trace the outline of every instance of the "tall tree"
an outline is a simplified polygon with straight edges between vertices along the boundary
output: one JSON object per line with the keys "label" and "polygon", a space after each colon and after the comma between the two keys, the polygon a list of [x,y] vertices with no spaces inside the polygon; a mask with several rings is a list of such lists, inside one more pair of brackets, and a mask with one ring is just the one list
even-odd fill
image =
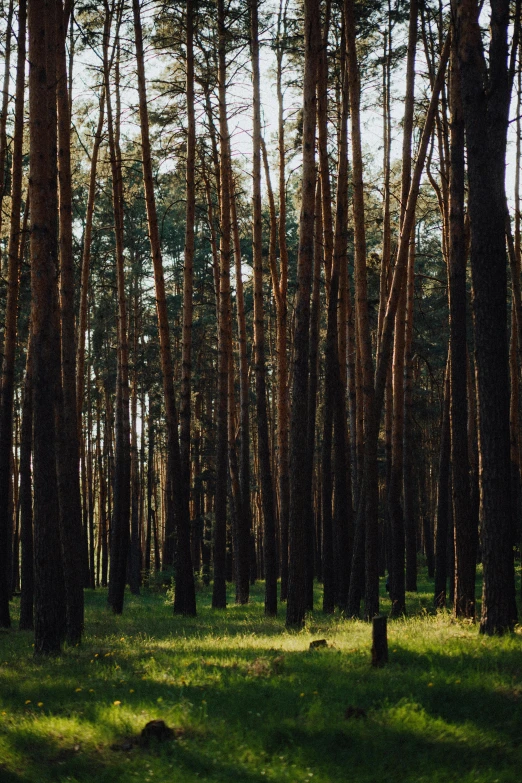
{"label": "tall tree", "polygon": [[[190,486],[190,475],[186,463],[182,466],[178,430],[178,419],[175,398],[172,355],[171,350],[161,247],[154,190],[143,52],[143,40],[139,0],[133,0],[134,23],[138,76],[143,173],[151,253],[153,261],[160,346],[167,429],[167,460],[174,497],[177,539],[177,553],[175,573],[175,592],[174,611],[179,614],[196,615],[196,600],[190,548],[190,512],[189,508]],[[185,378],[185,385],[190,378]]]}
{"label": "tall tree", "polygon": [[[388,492],[388,502],[392,534],[390,596],[392,603],[392,615],[399,615],[405,611],[405,538],[403,509],[401,501],[401,492],[403,485],[403,475],[404,401],[404,385],[406,334],[407,277],[405,277],[398,303],[395,324],[392,372],[393,400],[392,445],[391,471]],[[411,166],[414,106],[415,60],[417,37],[417,1],[413,0],[410,4],[405,105],[403,128],[402,170],[400,215],[403,222],[411,179]]]}
{"label": "tall tree", "polygon": [[186,191],[186,216],[183,285],[183,326],[182,349],[182,371],[180,405],[180,455],[183,474],[183,484],[188,492],[190,485],[190,444],[191,420],[192,340],[195,230],[196,182],[195,170],[196,136],[194,78],[194,2],[187,0],[186,7],[186,90],[187,114]]}
{"label": "tall tree", "polygon": [[65,631],[64,585],[60,543],[58,490],[57,479],[55,415],[59,370],[59,328],[56,277],[58,261],[58,246],[56,149],[56,0],[32,0],[28,8],[29,54],[30,67],[29,84],[31,239],[30,245],[32,306],[31,321],[33,364],[33,447],[35,602],[34,608],[35,654],[59,654]]}
{"label": "tall tree", "polygon": [[71,140],[70,135],[71,123],[67,76],[66,39],[71,3],[67,0],[65,9],[62,0],[56,0],[57,38],[56,61],[56,86],[58,134],[59,234],[61,378],[59,388],[58,431],[58,484],[60,508],[60,527],[64,570],[68,643],[79,644],[82,635],[84,619],[84,606],[82,576],[82,526],[80,484],[80,460],[77,421],[75,313],[75,297],[72,214]]}
{"label": "tall tree", "polygon": [[288,249],[287,244],[286,167],[285,132],[283,90],[283,60],[285,48],[285,34],[287,30],[287,14],[288,0],[280,1],[277,26],[276,74],[276,85],[278,104],[278,151],[279,169],[278,176],[279,212],[278,232],[280,267],[278,285],[273,278],[273,285],[276,304],[277,330],[277,421],[279,492],[280,558],[281,583],[280,592],[280,601],[286,600],[288,589],[288,536],[289,514],[289,416],[287,334],[288,306]]}
{"label": "tall tree", "polygon": [[253,85],[253,195],[252,199],[254,286],[254,340],[256,387],[256,404],[258,435],[258,455],[261,485],[264,528],[263,527],[265,586],[265,614],[273,616],[277,615],[277,572],[274,497],[270,459],[266,380],[264,321],[263,279],[262,218],[261,189],[261,116],[259,58],[259,41],[258,0],[250,0],[252,77]]}
{"label": "tall tree", "polygon": [[510,5],[508,0],[491,0],[491,34],[487,64],[479,21],[480,4],[475,0],[456,0],[454,6],[467,150],[469,193],[468,200],[471,234],[471,265],[474,297],[473,306],[476,358],[480,455],[481,462],[482,554],[484,572],[481,631],[488,634],[502,633],[512,628],[516,618],[512,533],[510,521],[509,386],[507,323],[507,288],[505,226],[505,162],[510,99],[510,85],[507,56],[507,41]]}
{"label": "tall tree", "polygon": [[[110,568],[108,601],[116,615],[123,612],[129,540],[130,506],[130,423],[129,400],[129,360],[126,293],[124,259],[123,188],[123,178],[120,146],[119,49],[119,35],[122,7],[114,2],[111,7],[105,0],[105,13],[103,61],[112,186],[118,311],[117,366],[115,420],[114,504],[110,540]],[[116,103],[115,113],[113,109],[110,79],[112,57],[109,58],[111,26],[114,17],[116,22],[114,38],[115,63],[114,91]]]}
{"label": "tall tree", "polygon": [[[360,106],[360,75],[356,49],[356,25],[354,0],[345,0],[344,4],[347,56],[347,65],[350,111],[352,150],[354,241],[355,247],[354,273],[355,283],[355,312],[361,383],[362,399],[357,401],[363,417],[364,439],[360,426],[357,435],[358,441],[366,443],[368,436],[367,429],[374,393],[372,346],[368,313],[365,215]],[[377,578],[377,525],[375,460],[372,460],[372,489],[367,496],[359,499],[359,512],[357,516],[354,547],[354,562],[350,582],[349,613],[356,616],[359,611],[361,561],[365,562],[366,581],[365,588],[365,613],[369,618],[378,611],[375,595],[375,585]],[[358,471],[363,462],[363,454],[357,454]],[[369,506],[365,509],[367,501]]]}
{"label": "tall tree", "polygon": [[30,334],[28,342],[22,404],[22,415],[20,441],[20,503],[21,577],[20,614],[19,626],[20,630],[33,630],[34,580],[34,557],[32,483],[31,462],[33,423],[32,418],[32,343]]}
{"label": "tall tree", "polygon": [[250,415],[247,329],[243,280],[241,246],[236,203],[237,199],[234,184],[231,179],[231,218],[233,230],[236,284],[236,300],[238,331],[240,401],[240,456],[239,460],[240,510],[236,509],[236,535],[237,547],[235,567],[236,579],[236,600],[240,603],[247,603],[249,599],[250,579],[250,540],[252,524],[252,513],[250,491]]}
{"label": "tall tree", "polygon": [[220,149],[220,198],[221,236],[219,253],[218,326],[218,380],[216,478],[215,513],[213,536],[214,578],[212,604],[213,608],[226,608],[226,523],[227,519],[228,427],[227,415],[228,405],[229,364],[231,357],[230,267],[231,245],[230,197],[230,177],[226,175],[230,168],[230,149],[227,110],[227,79],[226,46],[227,42],[226,13],[224,0],[218,0],[217,16],[218,34],[218,82]]}
{"label": "tall tree", "polygon": [[319,0],[305,0],[304,30],[305,34],[305,56],[303,86],[303,158],[301,204],[297,277],[298,286],[295,307],[293,378],[291,392],[290,457],[289,573],[289,578],[286,623],[288,627],[303,627],[306,608],[306,528],[304,522],[308,515],[311,492],[310,486],[306,484],[307,422],[308,381],[309,367],[308,359],[310,312],[310,298],[314,245],[314,214],[316,175],[315,154],[316,104],[317,65],[320,43]]}
{"label": "tall tree", "polygon": [[473,618],[475,609],[476,532],[473,528],[470,492],[467,420],[467,395],[466,292],[466,263],[467,247],[464,214],[465,182],[464,143],[464,128],[456,35],[452,42],[450,81],[450,179],[448,285],[450,320],[450,416],[453,510],[455,545],[455,615]]}
{"label": "tall tree", "polygon": [[[21,215],[22,181],[23,126],[25,75],[26,1],[22,0],[19,6],[18,41],[15,106],[15,124],[14,129],[11,198],[11,211],[8,253],[8,288],[5,319],[3,357],[0,396],[0,627],[10,627],[9,599],[10,591],[9,584],[10,562],[9,554],[11,537],[10,533],[12,522],[10,513],[9,488],[11,477],[11,462],[13,414],[15,352],[16,345],[19,274],[20,222]],[[9,10],[12,17],[12,2]],[[6,67],[8,67],[8,59],[6,54]]]}

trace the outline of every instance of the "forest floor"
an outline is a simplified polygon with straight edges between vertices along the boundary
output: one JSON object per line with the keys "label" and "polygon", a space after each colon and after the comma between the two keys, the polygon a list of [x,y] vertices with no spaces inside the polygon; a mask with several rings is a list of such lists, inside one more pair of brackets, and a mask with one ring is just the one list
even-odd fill
{"label": "forest floor", "polygon": [[[285,632],[283,606],[277,619],[267,620],[263,614],[263,584],[256,585],[249,606],[230,605],[226,611],[211,610],[209,589],[198,592],[198,618],[175,618],[164,593],[145,592],[141,597],[128,597],[123,616],[115,617],[107,610],[105,590],[86,592],[86,636],[81,647],[67,649],[60,659],[34,660],[31,632],[0,632],[0,783],[98,783],[228,781],[236,783],[338,783],[356,782],[520,783],[522,765],[522,628],[503,638],[480,637],[477,626],[454,621],[449,613],[431,614],[432,584],[424,579],[417,594],[408,594],[409,617],[388,622],[390,664],[379,670],[370,665],[371,627],[365,623],[321,614],[319,589],[316,608],[302,633]],[[172,739],[145,744],[138,739],[146,722],[159,718],[175,731]],[[310,641],[325,637],[329,646],[310,651]],[[383,612],[390,607],[383,597]]]}

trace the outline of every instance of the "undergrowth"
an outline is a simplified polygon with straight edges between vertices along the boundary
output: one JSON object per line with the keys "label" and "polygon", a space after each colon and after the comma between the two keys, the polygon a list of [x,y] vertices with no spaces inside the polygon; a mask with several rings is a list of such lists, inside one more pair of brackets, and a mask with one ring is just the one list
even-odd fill
{"label": "undergrowth", "polygon": [[[263,584],[255,585],[249,606],[229,605],[225,611],[211,610],[209,589],[198,593],[198,616],[193,619],[175,618],[163,592],[145,592],[140,597],[127,596],[124,615],[116,618],[106,609],[106,591],[86,592],[86,634],[81,646],[67,649],[59,659],[34,660],[31,634],[14,630],[0,633],[0,783],[97,783],[229,781],[236,783],[263,783],[268,780],[289,783],[404,782],[519,783],[522,765],[522,635],[517,632],[502,638],[481,637],[476,626],[454,621],[449,613],[430,613],[432,586],[425,581],[417,594],[408,595],[409,617],[388,621],[390,664],[379,670],[370,666],[371,629],[369,624],[320,613],[320,591],[316,590],[316,608],[299,634],[284,630],[284,605],[275,620],[263,615]],[[135,742],[146,722],[160,718],[176,731],[174,740],[146,745]],[[310,641],[325,638],[329,646],[310,650]],[[383,611],[390,607],[383,596]]]}

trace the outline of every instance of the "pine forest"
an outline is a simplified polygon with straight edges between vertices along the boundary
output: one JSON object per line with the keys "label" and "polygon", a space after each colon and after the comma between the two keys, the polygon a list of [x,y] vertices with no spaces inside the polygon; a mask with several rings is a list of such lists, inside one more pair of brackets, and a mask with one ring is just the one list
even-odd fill
{"label": "pine forest", "polygon": [[117,628],[153,595],[165,596],[172,623],[189,629],[203,614],[225,624],[234,612],[260,602],[259,623],[277,621],[281,633],[305,633],[313,617],[362,629],[379,615],[401,623],[419,615],[445,617],[480,640],[516,637],[519,617],[522,520],[522,232],[521,219],[522,53],[521,0],[40,0],[1,0],[0,22],[0,646],[23,630],[36,662],[67,655],[91,634],[87,604],[101,600],[106,626]]}

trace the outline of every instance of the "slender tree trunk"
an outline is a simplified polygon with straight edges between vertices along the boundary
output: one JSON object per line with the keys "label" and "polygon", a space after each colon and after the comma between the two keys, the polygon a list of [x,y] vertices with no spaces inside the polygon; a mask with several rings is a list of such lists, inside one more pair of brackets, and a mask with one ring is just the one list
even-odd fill
{"label": "slender tree trunk", "polygon": [[450,355],[448,354],[445,377],[443,410],[440,443],[440,451],[437,498],[437,523],[436,530],[434,602],[436,608],[444,608],[446,604],[446,594],[448,567],[447,547],[448,537],[450,500],[449,493],[450,489],[451,453],[450,404]]}
{"label": "slender tree trunk", "polygon": [[[284,106],[283,102],[282,71],[284,50],[282,43],[277,51],[276,85],[278,104],[278,148],[279,170],[278,190],[279,194],[279,221],[278,230],[280,265],[278,292],[276,299],[277,325],[277,421],[279,488],[279,515],[281,535],[281,578],[280,601],[286,601],[288,593],[288,536],[290,491],[289,480],[289,415],[287,333],[287,320],[288,254],[286,234],[286,166]],[[283,0],[280,0],[278,19],[278,31],[286,31],[286,5],[283,10]]]}
{"label": "slender tree trunk", "polygon": [[378,324],[377,334],[380,341],[388,292],[391,260],[391,221],[390,198],[391,159],[391,70],[392,48],[392,22],[389,17],[388,28],[384,35],[384,46],[382,72],[383,76],[383,219],[382,242],[382,255],[380,277]]}
{"label": "slender tree trunk", "polygon": [[[341,110],[339,136],[339,151],[334,240],[333,269],[339,270],[339,290],[337,320],[337,340],[336,371],[337,377],[334,412],[334,464],[335,484],[334,507],[334,537],[337,595],[337,602],[342,611],[347,608],[353,543],[352,465],[350,463],[350,440],[347,428],[346,392],[347,388],[346,363],[347,353],[347,321],[349,301],[347,243],[348,201],[348,145],[347,130],[349,102],[348,93],[347,72],[343,46],[341,54]],[[344,28],[342,39],[344,44]]]}
{"label": "slender tree trunk", "polygon": [[[0,405],[0,627],[10,627],[9,596],[9,572],[10,560],[9,556],[11,537],[11,518],[9,512],[9,488],[11,472],[10,467],[12,444],[14,377],[19,281],[20,216],[21,212],[23,131],[25,67],[26,1],[21,0],[19,7],[19,16],[17,66],[12,174],[11,215],[8,251],[8,286],[5,319]],[[0,155],[1,194],[4,189],[4,165]],[[8,52],[6,48],[6,69],[9,69]],[[8,12],[12,18],[12,1]],[[10,29],[8,29],[8,43],[10,39]]]}
{"label": "slender tree trunk", "polygon": [[[110,85],[110,67],[108,54],[111,18],[107,3],[104,36],[104,74],[112,184],[112,192],[116,251],[115,255],[118,305],[118,338],[115,425],[115,450],[113,516],[110,531],[110,567],[108,600],[115,614],[121,614],[123,610],[129,540],[130,508],[130,439],[127,310],[125,283],[123,245],[123,189],[121,159],[119,143],[119,51],[117,46],[115,74],[116,119],[114,123]],[[115,40],[118,40],[120,19],[118,17]]]}
{"label": "slender tree trunk", "polygon": [[195,161],[196,139],[194,82],[194,53],[193,49],[194,27],[194,2],[187,0],[186,7],[186,72],[187,131],[186,174],[186,215],[183,284],[183,325],[182,370],[180,406],[180,455],[184,487],[190,488],[190,450],[191,404],[192,346],[194,256],[195,236]]}
{"label": "slender tree trunk", "polygon": [[77,374],[76,385],[78,427],[78,437],[81,443],[82,418],[84,391],[85,339],[87,324],[87,320],[91,249],[96,185],[96,177],[97,165],[103,132],[105,105],[105,93],[103,87],[99,100],[99,117],[92,150],[87,205],[85,223],[81,272],[80,298],[77,337],[78,342],[76,368]]}
{"label": "slender tree trunk", "polygon": [[[10,63],[11,59],[12,25],[14,5],[13,0],[10,0],[7,13],[5,39],[4,74],[2,92],[2,101],[0,117],[0,231],[2,227],[3,217],[3,200],[5,195],[7,176],[6,166],[7,142],[7,118],[9,95]],[[21,47],[25,52],[25,40]]]}
{"label": "slender tree trunk", "polygon": [[466,242],[464,218],[464,128],[457,56],[457,43],[455,39],[452,44],[452,54],[450,80],[450,169],[449,250],[448,283],[450,319],[450,413],[452,480],[455,549],[455,601],[454,608],[456,616],[473,618],[475,611],[475,581],[476,549],[474,545],[476,537],[473,532],[471,515],[467,424],[466,315]]}
{"label": "slender tree trunk", "polygon": [[134,292],[133,333],[133,366],[130,407],[131,415],[131,521],[130,544],[128,568],[128,580],[131,593],[138,596],[140,592],[140,581],[141,557],[139,535],[139,495],[140,491],[139,480],[138,450],[137,435],[138,401],[138,380],[136,367],[138,359],[137,355],[138,309],[138,291]]}
{"label": "slender tree trunk", "polygon": [[[104,454],[101,441],[102,391],[98,387],[97,394],[97,409],[96,413],[97,439],[97,467],[99,488],[98,521],[98,540],[97,563],[97,586],[101,586],[105,587],[107,583],[106,574],[106,565],[104,557],[106,553],[107,521],[107,492],[106,475],[104,467]],[[104,441],[104,451],[107,445]]]}
{"label": "slender tree trunk", "polygon": [[328,307],[325,355],[325,377],[322,446],[321,451],[321,498],[322,534],[323,612],[330,613],[334,612],[336,591],[334,560],[333,510],[333,482],[332,459],[333,425],[334,408],[339,369],[338,358],[337,304],[339,285],[339,257],[335,270],[333,266],[333,229],[332,206],[328,153],[327,122],[328,109],[327,100],[328,72],[327,47],[330,15],[330,0],[326,4],[321,48],[318,66],[317,99],[317,115],[318,137],[322,222],[322,240]]}
{"label": "slender tree trunk", "polygon": [[256,392],[256,404],[260,475],[263,515],[265,583],[265,614],[272,616],[277,615],[277,572],[274,495],[270,459],[270,448],[268,422],[266,381],[263,284],[262,220],[261,197],[261,128],[260,105],[259,49],[258,30],[258,0],[250,0],[251,48],[253,79],[253,252],[254,278],[254,341]]}
{"label": "slender tree trunk", "polygon": [[388,491],[388,508],[391,530],[390,581],[391,616],[399,616],[405,612],[405,535],[403,511],[401,501],[403,454],[404,379],[405,321],[406,297],[406,287],[404,286],[400,296],[395,321],[394,345],[392,371],[393,404],[391,450],[391,467]]}
{"label": "slender tree trunk", "polygon": [[248,603],[250,582],[250,557],[249,553],[252,518],[250,491],[250,422],[249,385],[247,343],[247,332],[242,274],[242,264],[239,231],[236,207],[236,198],[231,178],[231,216],[234,239],[234,248],[236,283],[236,298],[238,333],[239,355],[240,411],[240,449],[239,470],[241,515],[237,517],[237,541],[236,578],[236,601],[241,604]]}
{"label": "slender tree trunk", "polygon": [[[403,485],[403,463],[404,413],[405,325],[407,298],[407,277],[403,281],[395,318],[394,346],[392,372],[393,397],[392,452],[390,482],[388,492],[388,501],[392,534],[390,596],[392,603],[391,615],[401,615],[405,610],[405,535],[403,509],[401,502],[401,492]],[[417,1],[413,0],[410,4],[405,106],[403,134],[401,198],[401,225],[403,221],[411,180],[411,163],[414,107],[415,59],[417,36]]]}
{"label": "slender tree trunk", "polygon": [[301,206],[297,276],[298,286],[295,309],[294,360],[291,397],[290,454],[289,576],[289,583],[286,622],[288,627],[303,627],[306,607],[306,528],[303,520],[308,519],[311,487],[306,485],[308,471],[306,470],[307,440],[307,403],[308,399],[310,299],[314,244],[314,213],[316,180],[315,151],[317,59],[320,43],[319,28],[319,3],[315,0],[305,0],[305,60],[303,86],[303,161]]}
{"label": "slender tree trunk", "polygon": [[149,402],[148,429],[148,453],[147,476],[147,520],[145,540],[145,547],[144,566],[147,579],[150,579],[151,569],[151,552],[153,523],[155,511],[155,495],[154,491],[155,481],[155,412],[153,404]]}
{"label": "slender tree trunk", "polygon": [[102,587],[108,587],[109,557],[109,532],[112,525],[113,513],[113,503],[114,463],[112,434],[112,427],[113,415],[111,399],[106,385],[104,389],[105,401],[104,444],[104,452],[107,480],[106,488],[107,492],[107,512],[104,525],[101,532],[102,539],[101,548],[101,583]]}
{"label": "slender tree trunk", "polygon": [[[368,426],[370,409],[373,405],[374,389],[372,348],[368,312],[364,191],[360,113],[360,77],[356,51],[356,42],[354,0],[344,0],[344,9],[346,36],[348,83],[349,90],[352,148],[354,240],[355,248],[354,274],[355,280],[355,311],[361,370],[362,399],[358,401],[364,416],[364,450],[368,450]],[[363,469],[372,473],[365,478],[371,483],[371,490],[363,497],[359,496],[359,509],[356,526],[354,556],[359,558],[363,539],[365,555],[365,614],[369,618],[378,613],[378,565],[377,486],[376,445],[371,444],[376,454],[368,455],[368,467]],[[352,616],[359,613],[359,568],[352,568],[348,611]],[[357,455],[358,472],[363,465],[363,453]],[[360,442],[361,435],[359,431],[358,436]]]}
{"label": "slender tree trunk", "polygon": [[31,459],[33,425],[32,420],[32,359],[31,338],[28,342],[22,405],[22,416],[20,446],[20,508],[21,530],[21,583],[20,616],[19,626],[20,630],[31,630],[33,626],[34,580],[33,508],[32,491]]}
{"label": "slender tree trunk", "polygon": [[[175,573],[175,590],[174,613],[186,615],[196,615],[195,590],[190,548],[190,471],[185,453],[185,465],[181,459],[174,386],[172,354],[171,350],[161,248],[154,191],[143,53],[143,44],[139,0],[133,0],[134,23],[138,77],[143,173],[149,233],[154,271],[161,362],[162,368],[167,430],[167,463],[170,470],[175,510],[177,541],[177,553]],[[187,341],[191,325],[190,313],[184,312],[185,345],[183,378],[185,391],[188,383],[190,388],[190,353]],[[185,263],[191,266],[190,259],[185,258]],[[191,412],[185,409],[185,417]],[[189,238],[188,247],[194,240]],[[179,477],[175,485],[175,477]]]}
{"label": "slender tree trunk", "polygon": [[[315,209],[314,256],[312,290],[310,313],[308,401],[307,420],[307,485],[312,488],[308,509],[307,528],[307,546],[306,550],[307,566],[306,588],[307,592],[307,609],[313,609],[313,564],[311,560],[310,552],[312,545],[316,513],[313,489],[313,479],[316,466],[316,425],[318,401],[317,393],[319,382],[319,355],[321,288],[322,282],[321,271],[324,259],[323,252],[323,239],[321,201],[321,189],[319,180],[317,180],[316,188]],[[317,550],[322,559],[322,535],[317,544]],[[320,509],[322,494],[318,493],[318,504]],[[321,580],[323,576],[322,562],[321,564]],[[321,532],[323,527],[321,515]]]}
{"label": "slender tree trunk", "polygon": [[92,420],[91,386],[89,383],[87,397],[87,442],[86,465],[87,492],[88,510],[88,577],[89,575],[88,585],[91,589],[95,589],[95,529],[94,525],[95,511],[95,492],[93,470],[93,458],[92,433],[93,431]]}
{"label": "slender tree trunk", "polygon": [[410,247],[407,278],[407,294],[405,336],[404,418],[403,480],[404,522],[406,542],[406,576],[405,585],[406,591],[417,591],[417,551],[418,525],[416,516],[414,463],[415,458],[414,454],[413,387],[412,351],[413,333],[414,303],[415,268],[415,233],[413,232]]}
{"label": "slender tree trunk", "polygon": [[226,608],[226,543],[228,458],[227,449],[228,431],[227,413],[229,364],[231,353],[230,272],[231,238],[230,211],[230,179],[227,175],[230,167],[230,152],[226,97],[226,16],[224,0],[218,0],[218,82],[220,138],[220,185],[221,237],[219,259],[218,378],[216,474],[215,517],[213,536],[214,578],[212,604],[213,608]]}
{"label": "slender tree trunk", "polygon": [[58,120],[59,239],[60,280],[61,408],[58,415],[59,427],[57,434],[58,476],[58,486],[60,509],[60,524],[65,584],[67,623],[67,642],[77,645],[81,640],[84,621],[84,609],[82,567],[82,515],[80,489],[80,455],[77,424],[75,319],[74,306],[74,280],[72,218],[72,181],[70,147],[70,133],[71,123],[67,82],[66,51],[65,44],[70,6],[68,1],[65,11],[61,0],[55,0],[57,24],[56,89]]}

